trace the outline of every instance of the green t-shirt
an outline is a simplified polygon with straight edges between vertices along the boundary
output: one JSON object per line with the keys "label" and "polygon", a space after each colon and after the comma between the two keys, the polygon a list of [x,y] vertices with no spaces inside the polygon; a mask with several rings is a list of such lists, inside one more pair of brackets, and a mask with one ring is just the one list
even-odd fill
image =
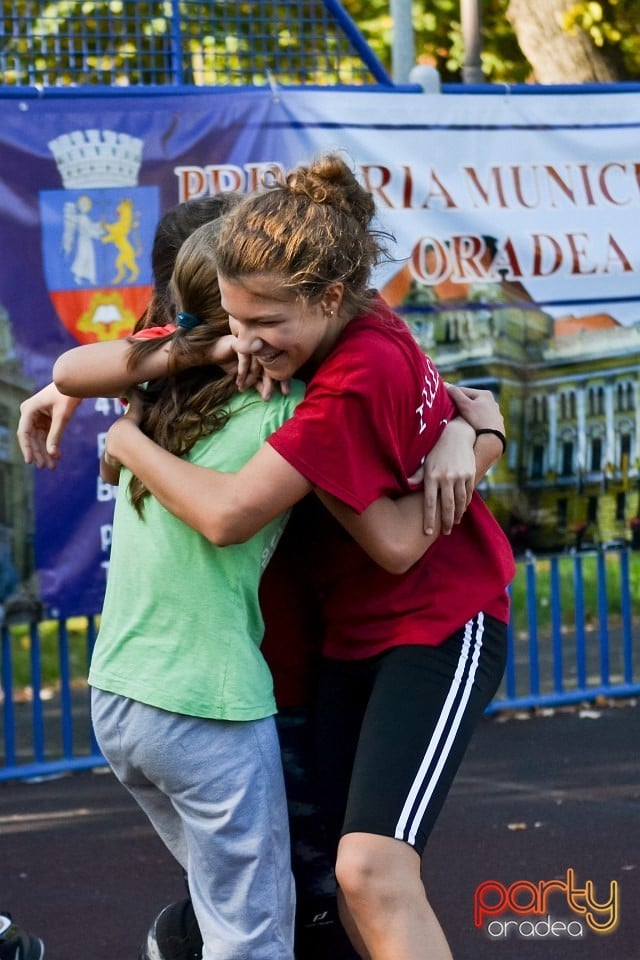
{"label": "green t-shirt", "polygon": [[[145,498],[144,516],[141,520],[128,499],[129,471],[123,469],[115,509],[110,563],[101,623],[88,678],[92,686],[183,715],[232,720],[254,720],[276,713],[271,674],[260,650],[264,627],[258,600],[258,584],[286,522],[286,515],[278,517],[245,543],[219,548],[171,514],[152,496]],[[198,441],[186,456],[193,463],[227,472],[238,471],[280,425],[290,417],[303,394],[304,386],[294,381],[288,398],[278,394],[267,404],[253,391],[235,396],[230,401],[231,418],[221,430]]]}

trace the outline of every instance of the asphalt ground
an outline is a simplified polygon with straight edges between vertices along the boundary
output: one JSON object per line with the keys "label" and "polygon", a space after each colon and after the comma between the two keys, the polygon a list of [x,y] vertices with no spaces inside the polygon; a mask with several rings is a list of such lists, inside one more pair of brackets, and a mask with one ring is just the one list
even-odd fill
{"label": "asphalt ground", "polygon": [[[640,960],[640,705],[622,700],[605,705],[496,716],[484,719],[470,748],[428,846],[424,863],[425,887],[450,941],[455,960]],[[130,797],[107,771],[29,782],[0,783],[0,909],[10,909],[16,920],[45,939],[47,960],[134,960],[150,920],[164,904],[185,895],[181,873]],[[614,926],[606,934],[592,929],[597,924]],[[474,904],[485,907],[474,926]],[[342,959],[329,947],[325,960]],[[558,881],[545,895],[544,881]]]}

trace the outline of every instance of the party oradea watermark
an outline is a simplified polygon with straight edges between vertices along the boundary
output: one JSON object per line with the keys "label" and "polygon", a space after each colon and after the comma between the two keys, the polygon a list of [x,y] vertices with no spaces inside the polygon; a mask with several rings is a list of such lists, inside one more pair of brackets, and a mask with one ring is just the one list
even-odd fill
{"label": "party oradea watermark", "polygon": [[564,877],[538,881],[518,880],[508,885],[496,880],[485,880],[477,886],[474,895],[474,925],[483,930],[490,939],[496,941],[511,939],[536,940],[581,940],[590,935],[607,935],[615,930],[620,920],[620,894],[618,881],[612,881],[599,890],[591,879],[579,884],[574,868],[568,868]]}

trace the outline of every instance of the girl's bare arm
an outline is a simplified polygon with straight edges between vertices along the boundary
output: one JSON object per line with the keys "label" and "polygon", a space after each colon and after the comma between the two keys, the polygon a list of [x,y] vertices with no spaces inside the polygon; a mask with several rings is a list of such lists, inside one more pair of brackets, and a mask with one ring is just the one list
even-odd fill
{"label": "girl's bare arm", "polygon": [[[133,369],[128,366],[131,353],[131,343],[127,340],[120,339],[79,346],[64,353],[56,360],[53,370],[54,383],[61,393],[73,397],[117,397],[123,395],[131,387],[142,382],[158,379],[167,375],[171,350],[171,340],[160,344],[157,349],[148,352],[138,358],[138,362]],[[237,356],[233,348],[233,339],[230,335],[220,337],[208,352],[200,359],[201,364],[237,365]]]}
{"label": "girl's bare arm", "polygon": [[144,435],[130,418],[124,417],[112,424],[107,435],[106,450],[108,457],[128,467],[167,510],[217,545],[222,546],[245,541],[272,520],[310,492],[311,484],[267,443],[236,473],[224,473],[190,463],[167,452]]}
{"label": "girl's bare arm", "polygon": [[[308,480],[267,443],[236,473],[224,473],[189,463],[165,451],[143,435],[131,418],[123,417],[112,425],[107,436],[107,455],[114,461],[124,464],[136,475],[167,510],[217,545],[222,546],[246,541],[267,523],[306,495],[313,488]],[[412,494],[397,500],[381,498],[360,515],[327,494],[319,493],[321,499],[354,538],[373,559],[390,572],[399,573],[411,566],[435,541],[439,527],[429,536],[423,532],[423,493]],[[494,460],[479,456],[478,470],[482,470]]]}
{"label": "girl's bare arm", "polygon": [[[406,495],[398,499],[381,498],[373,502],[362,514],[358,514],[343,502],[316,488],[316,493],[324,505],[373,559],[388,572],[400,574],[409,569],[432,545],[442,532],[441,509],[438,502],[430,534],[425,533],[423,520],[424,494],[420,492]],[[479,482],[495,461],[495,438],[482,436],[477,439],[474,447],[476,466],[475,483]]]}

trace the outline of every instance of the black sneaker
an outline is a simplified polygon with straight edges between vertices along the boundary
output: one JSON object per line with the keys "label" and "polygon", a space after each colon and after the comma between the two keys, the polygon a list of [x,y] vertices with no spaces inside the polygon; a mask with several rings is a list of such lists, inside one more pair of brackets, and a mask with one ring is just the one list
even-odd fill
{"label": "black sneaker", "polygon": [[[202,956],[203,941],[190,899],[183,900],[169,905],[160,912],[153,922],[148,932],[146,941],[140,952],[138,960],[201,960]],[[0,953],[0,960],[5,959]]]}
{"label": "black sneaker", "polygon": [[0,913],[0,960],[42,960],[45,952],[43,942],[38,938],[29,934],[13,922],[10,915],[5,913]]}
{"label": "black sneaker", "polygon": [[351,960],[358,960],[358,955],[352,946],[339,918],[336,897],[329,895],[311,897],[298,902],[296,911],[295,954],[296,960]]}

